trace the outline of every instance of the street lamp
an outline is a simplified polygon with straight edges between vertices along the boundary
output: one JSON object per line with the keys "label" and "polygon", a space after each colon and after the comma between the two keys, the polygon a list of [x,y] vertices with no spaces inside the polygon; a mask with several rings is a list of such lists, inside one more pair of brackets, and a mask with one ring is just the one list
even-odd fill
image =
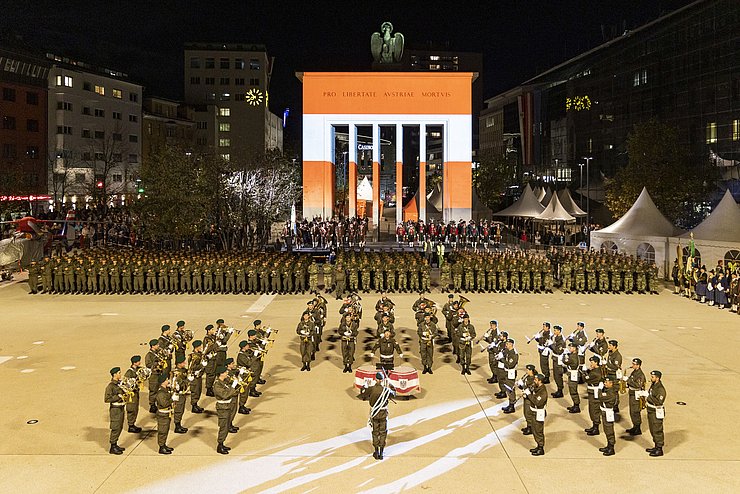
{"label": "street lamp", "polygon": [[583,186],[583,169],[584,163],[578,163],[578,164],[580,171],[580,179],[579,188],[581,192],[579,194],[580,198],[579,202],[580,204],[579,205],[582,210],[583,206],[583,196],[582,192]]}
{"label": "street lamp", "polygon": [[586,228],[587,238],[591,237],[589,234],[590,228],[590,180],[589,167],[590,161],[594,157],[582,157],[586,162],[587,187],[587,207]]}

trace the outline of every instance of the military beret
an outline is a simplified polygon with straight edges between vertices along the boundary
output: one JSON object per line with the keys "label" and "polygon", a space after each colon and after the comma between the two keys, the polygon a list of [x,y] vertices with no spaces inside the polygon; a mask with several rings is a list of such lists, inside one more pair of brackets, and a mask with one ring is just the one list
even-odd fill
{"label": "military beret", "polygon": [[463,316],[463,319],[468,319],[469,321],[470,317],[468,313],[467,314],[466,312]]}
{"label": "military beret", "polygon": [[175,363],[178,364],[186,361],[186,359],[184,355],[178,355],[175,360]]}
{"label": "military beret", "polygon": [[248,341],[246,340],[243,340],[238,343],[239,348],[243,348],[248,345]]}
{"label": "military beret", "polygon": [[585,327],[585,323],[583,322],[579,322],[581,321],[577,322],[577,326],[581,327]]}
{"label": "military beret", "polygon": [[543,325],[547,327],[548,328],[552,327],[551,326],[550,322],[545,321],[544,323],[543,321]]}
{"label": "military beret", "polygon": [[559,325],[554,325],[553,327],[553,331],[554,330],[562,331],[562,327]]}
{"label": "military beret", "polygon": [[110,369],[110,372],[111,376],[121,371],[120,367],[114,367]]}
{"label": "military beret", "polygon": [[208,331],[214,328],[215,327],[211,324],[208,324],[205,328],[206,331]]}
{"label": "military beret", "polygon": [[227,365],[228,365],[234,362],[234,359],[232,358],[227,358],[224,363]]}
{"label": "military beret", "polygon": [[546,378],[545,377],[543,374],[539,373],[534,376],[534,377],[540,381],[542,381]]}
{"label": "military beret", "polygon": [[169,378],[168,374],[164,373],[158,376],[158,382],[160,385]]}
{"label": "military beret", "polygon": [[659,378],[659,379],[662,378],[662,372],[657,370],[652,370],[650,374]]}
{"label": "military beret", "polygon": [[185,326],[185,321],[181,321],[183,320],[177,322],[177,327],[181,327]]}
{"label": "military beret", "polygon": [[448,297],[450,299],[454,298],[454,295],[453,294],[449,294]]}
{"label": "military beret", "polygon": [[193,348],[197,348],[201,346],[202,346],[203,342],[200,340],[194,340],[192,344]]}
{"label": "military beret", "polygon": [[385,378],[384,377],[383,373],[379,372],[376,373],[376,378],[377,380],[381,380]]}
{"label": "military beret", "polygon": [[616,340],[610,340],[609,339],[608,344],[616,347],[617,345],[618,347],[618,341]]}
{"label": "military beret", "polygon": [[166,324],[161,327],[161,331],[164,332],[170,329],[170,326]]}
{"label": "military beret", "polygon": [[131,363],[135,363],[141,361],[141,356],[139,355],[135,355],[130,358]]}
{"label": "military beret", "polygon": [[216,324],[223,324],[225,320],[220,318],[216,320]]}
{"label": "military beret", "polygon": [[157,339],[153,339],[149,341],[149,346],[152,347],[158,344],[158,340]]}
{"label": "military beret", "polygon": [[220,375],[226,372],[227,372],[227,368],[224,366],[218,366],[215,371],[216,375]]}
{"label": "military beret", "polygon": [[253,324],[256,327],[262,324],[262,321],[258,319],[254,321]]}
{"label": "military beret", "polygon": [[597,333],[603,334],[605,331],[605,330],[601,328],[598,328],[594,331]]}
{"label": "military beret", "polygon": [[632,359],[632,363],[639,365],[642,365],[642,360],[639,358],[636,357]]}
{"label": "military beret", "polygon": [[503,330],[500,334],[500,336],[505,337],[503,338],[508,338],[508,332],[504,331]]}
{"label": "military beret", "polygon": [[536,369],[535,365],[531,364],[527,364],[525,368],[528,370],[533,371],[537,370]]}
{"label": "military beret", "polygon": [[515,340],[511,338],[509,338],[505,341],[507,341],[507,343],[511,343],[514,344],[515,342]]}
{"label": "military beret", "polygon": [[600,358],[597,356],[595,355],[591,357],[590,356],[589,361],[592,361],[598,364],[599,362],[600,364]]}
{"label": "military beret", "polygon": [[257,331],[255,330],[249,330],[247,333],[248,336],[255,336],[257,335]]}
{"label": "military beret", "polygon": [[498,324],[496,320],[492,320],[491,319],[490,324],[496,324],[496,325]]}
{"label": "military beret", "polygon": [[570,347],[574,347],[573,348],[577,347],[577,344],[573,341],[569,341],[568,345],[566,346]]}

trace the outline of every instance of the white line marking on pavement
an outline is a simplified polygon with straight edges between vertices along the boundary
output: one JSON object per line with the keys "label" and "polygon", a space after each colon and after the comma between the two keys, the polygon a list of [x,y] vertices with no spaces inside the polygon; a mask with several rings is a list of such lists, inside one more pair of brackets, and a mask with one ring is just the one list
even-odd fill
{"label": "white line marking on pavement", "polygon": [[272,301],[277,295],[269,295],[265,294],[260,296],[246,311],[248,313],[259,313],[263,311]]}
{"label": "white line marking on pavement", "polygon": [[77,369],[76,368],[75,366],[65,366],[60,369],[64,371],[65,371]]}
{"label": "white line marking on pavement", "polygon": [[19,360],[27,359],[29,357],[25,355],[22,356],[19,356],[15,358]]}
{"label": "white line marking on pavement", "polygon": [[112,313],[113,312],[109,313],[102,313],[99,315],[104,316],[117,316],[120,314],[116,313]]}
{"label": "white line marking on pavement", "polygon": [[40,340],[41,341],[36,341],[32,343],[35,345],[40,345],[44,344],[44,341]]}
{"label": "white line marking on pavement", "polygon": [[0,356],[0,364],[1,364],[14,358],[11,356]]}
{"label": "white line marking on pavement", "polygon": [[364,486],[370,483],[375,479],[373,478],[371,478],[367,480],[356,486],[359,488]]}
{"label": "white line marking on pavement", "polygon": [[31,373],[35,371],[35,369],[24,369],[19,372],[23,373]]}

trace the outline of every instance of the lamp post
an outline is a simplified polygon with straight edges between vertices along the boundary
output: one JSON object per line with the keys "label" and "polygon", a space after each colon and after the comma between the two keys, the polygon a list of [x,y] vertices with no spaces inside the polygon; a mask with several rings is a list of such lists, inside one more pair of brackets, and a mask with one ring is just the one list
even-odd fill
{"label": "lamp post", "polygon": [[587,210],[586,225],[586,229],[587,239],[590,239],[590,233],[589,235],[590,229],[590,180],[589,167],[590,161],[594,157],[582,157],[586,162],[587,187]]}
{"label": "lamp post", "polygon": [[579,205],[582,210],[583,206],[583,196],[582,192],[583,186],[583,169],[584,163],[578,163],[578,164],[580,171],[580,178],[579,189],[581,190],[579,202]]}

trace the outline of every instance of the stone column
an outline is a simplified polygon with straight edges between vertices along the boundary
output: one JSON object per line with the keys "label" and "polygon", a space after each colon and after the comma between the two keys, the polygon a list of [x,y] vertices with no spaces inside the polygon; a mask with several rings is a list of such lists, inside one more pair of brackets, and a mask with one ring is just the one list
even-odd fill
{"label": "stone column", "polygon": [[427,157],[426,144],[426,124],[422,123],[420,126],[419,151],[419,190],[418,194],[419,206],[419,220],[426,223],[427,219],[426,212],[426,161]]}
{"label": "stone column", "polygon": [[400,124],[396,124],[396,222],[397,224],[403,221],[403,126]]}
{"label": "stone column", "polygon": [[352,217],[357,215],[357,165],[356,161],[357,153],[357,129],[354,123],[349,123],[348,166],[348,195],[349,207],[348,216]]}
{"label": "stone column", "polygon": [[380,198],[380,149],[379,126],[378,124],[373,124],[372,129],[372,141],[373,145],[372,158],[372,211],[372,217],[373,225],[376,230],[376,239],[379,231],[380,219],[380,212],[379,208]]}

